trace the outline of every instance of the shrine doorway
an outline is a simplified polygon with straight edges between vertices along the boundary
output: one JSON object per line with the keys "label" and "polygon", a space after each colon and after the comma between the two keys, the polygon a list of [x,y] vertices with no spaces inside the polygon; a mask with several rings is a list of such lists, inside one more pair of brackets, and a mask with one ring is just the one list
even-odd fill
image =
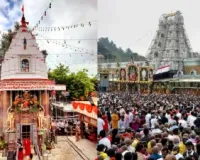
{"label": "shrine doorway", "polygon": [[34,123],[18,123],[16,126],[17,135],[16,135],[17,137],[15,138],[23,140],[25,139],[29,139],[33,142],[36,143],[37,141],[37,125]]}
{"label": "shrine doorway", "polygon": [[30,137],[33,137],[31,135],[32,131],[31,127],[32,129],[31,125],[24,124],[26,125],[21,125],[21,134],[22,140],[25,139],[33,139]]}

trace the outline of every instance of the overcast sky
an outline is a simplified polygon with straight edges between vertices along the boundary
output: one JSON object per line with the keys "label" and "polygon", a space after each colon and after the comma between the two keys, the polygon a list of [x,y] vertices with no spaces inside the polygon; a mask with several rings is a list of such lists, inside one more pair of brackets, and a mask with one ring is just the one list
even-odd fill
{"label": "overcast sky", "polygon": [[[51,5],[51,9],[47,9],[46,15],[39,25],[41,27],[52,27],[67,26],[74,25],[87,22],[92,21],[92,26],[86,25],[83,27],[73,28],[69,30],[66,29],[61,31],[51,32],[37,31],[33,33],[40,35],[37,39],[40,49],[46,49],[50,55],[47,58],[48,67],[53,68],[59,63],[64,63],[69,66],[72,72],[80,70],[84,68],[89,70],[90,75],[96,75],[97,69],[97,4],[97,0],[54,0]],[[32,28],[40,20],[42,15],[44,15],[44,12],[48,7],[51,0],[0,0],[0,30],[10,29],[13,28],[13,23],[16,21],[20,21],[21,17],[21,7],[24,3],[26,21],[27,20],[29,23],[29,27]],[[61,45],[52,43],[48,43],[41,36],[45,37],[49,39],[67,39],[65,43],[72,47],[65,48]],[[61,43],[60,44],[64,43],[64,41],[56,41]]]}
{"label": "overcast sky", "polygon": [[185,27],[194,52],[195,51],[200,52],[200,23],[199,19],[200,11],[199,7],[200,5],[200,1],[198,0],[144,0],[98,0],[98,37],[107,37],[115,42],[117,46],[121,46],[123,49],[130,48],[134,51],[140,53],[138,54],[146,55],[148,48],[149,47],[158,27],[159,19],[162,14],[167,13],[175,12],[180,9],[184,17]]}

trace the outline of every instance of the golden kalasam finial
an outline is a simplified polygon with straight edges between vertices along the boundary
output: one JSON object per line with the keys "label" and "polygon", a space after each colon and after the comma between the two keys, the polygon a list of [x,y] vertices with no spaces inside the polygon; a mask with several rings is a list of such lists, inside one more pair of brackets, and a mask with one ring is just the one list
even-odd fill
{"label": "golden kalasam finial", "polygon": [[171,10],[171,13],[167,14],[167,17],[171,17],[176,15],[176,12],[172,12]]}

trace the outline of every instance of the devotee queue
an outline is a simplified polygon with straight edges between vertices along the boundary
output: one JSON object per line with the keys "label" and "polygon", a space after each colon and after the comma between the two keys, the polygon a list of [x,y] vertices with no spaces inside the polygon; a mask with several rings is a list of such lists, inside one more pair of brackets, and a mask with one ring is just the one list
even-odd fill
{"label": "devotee queue", "polygon": [[98,152],[97,160],[200,160],[200,155],[200,97],[192,95],[182,94],[163,95],[157,94],[144,95],[138,94],[131,94],[127,92],[117,92],[115,93],[99,93],[99,108],[97,124],[98,136],[97,154]]}

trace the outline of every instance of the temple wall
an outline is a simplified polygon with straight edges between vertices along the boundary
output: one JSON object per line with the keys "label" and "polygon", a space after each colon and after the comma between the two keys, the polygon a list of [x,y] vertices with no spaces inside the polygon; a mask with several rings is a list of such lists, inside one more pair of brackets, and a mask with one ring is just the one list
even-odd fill
{"label": "temple wall", "polygon": [[200,74],[200,65],[196,66],[185,66],[184,69],[185,74],[191,74],[189,73],[193,70],[195,70],[197,74]]}
{"label": "temple wall", "polygon": [[200,74],[200,59],[196,58],[194,59],[190,58],[192,59],[188,59],[184,60],[184,70],[185,74],[191,74],[189,73],[193,70],[195,70],[197,74]]}

